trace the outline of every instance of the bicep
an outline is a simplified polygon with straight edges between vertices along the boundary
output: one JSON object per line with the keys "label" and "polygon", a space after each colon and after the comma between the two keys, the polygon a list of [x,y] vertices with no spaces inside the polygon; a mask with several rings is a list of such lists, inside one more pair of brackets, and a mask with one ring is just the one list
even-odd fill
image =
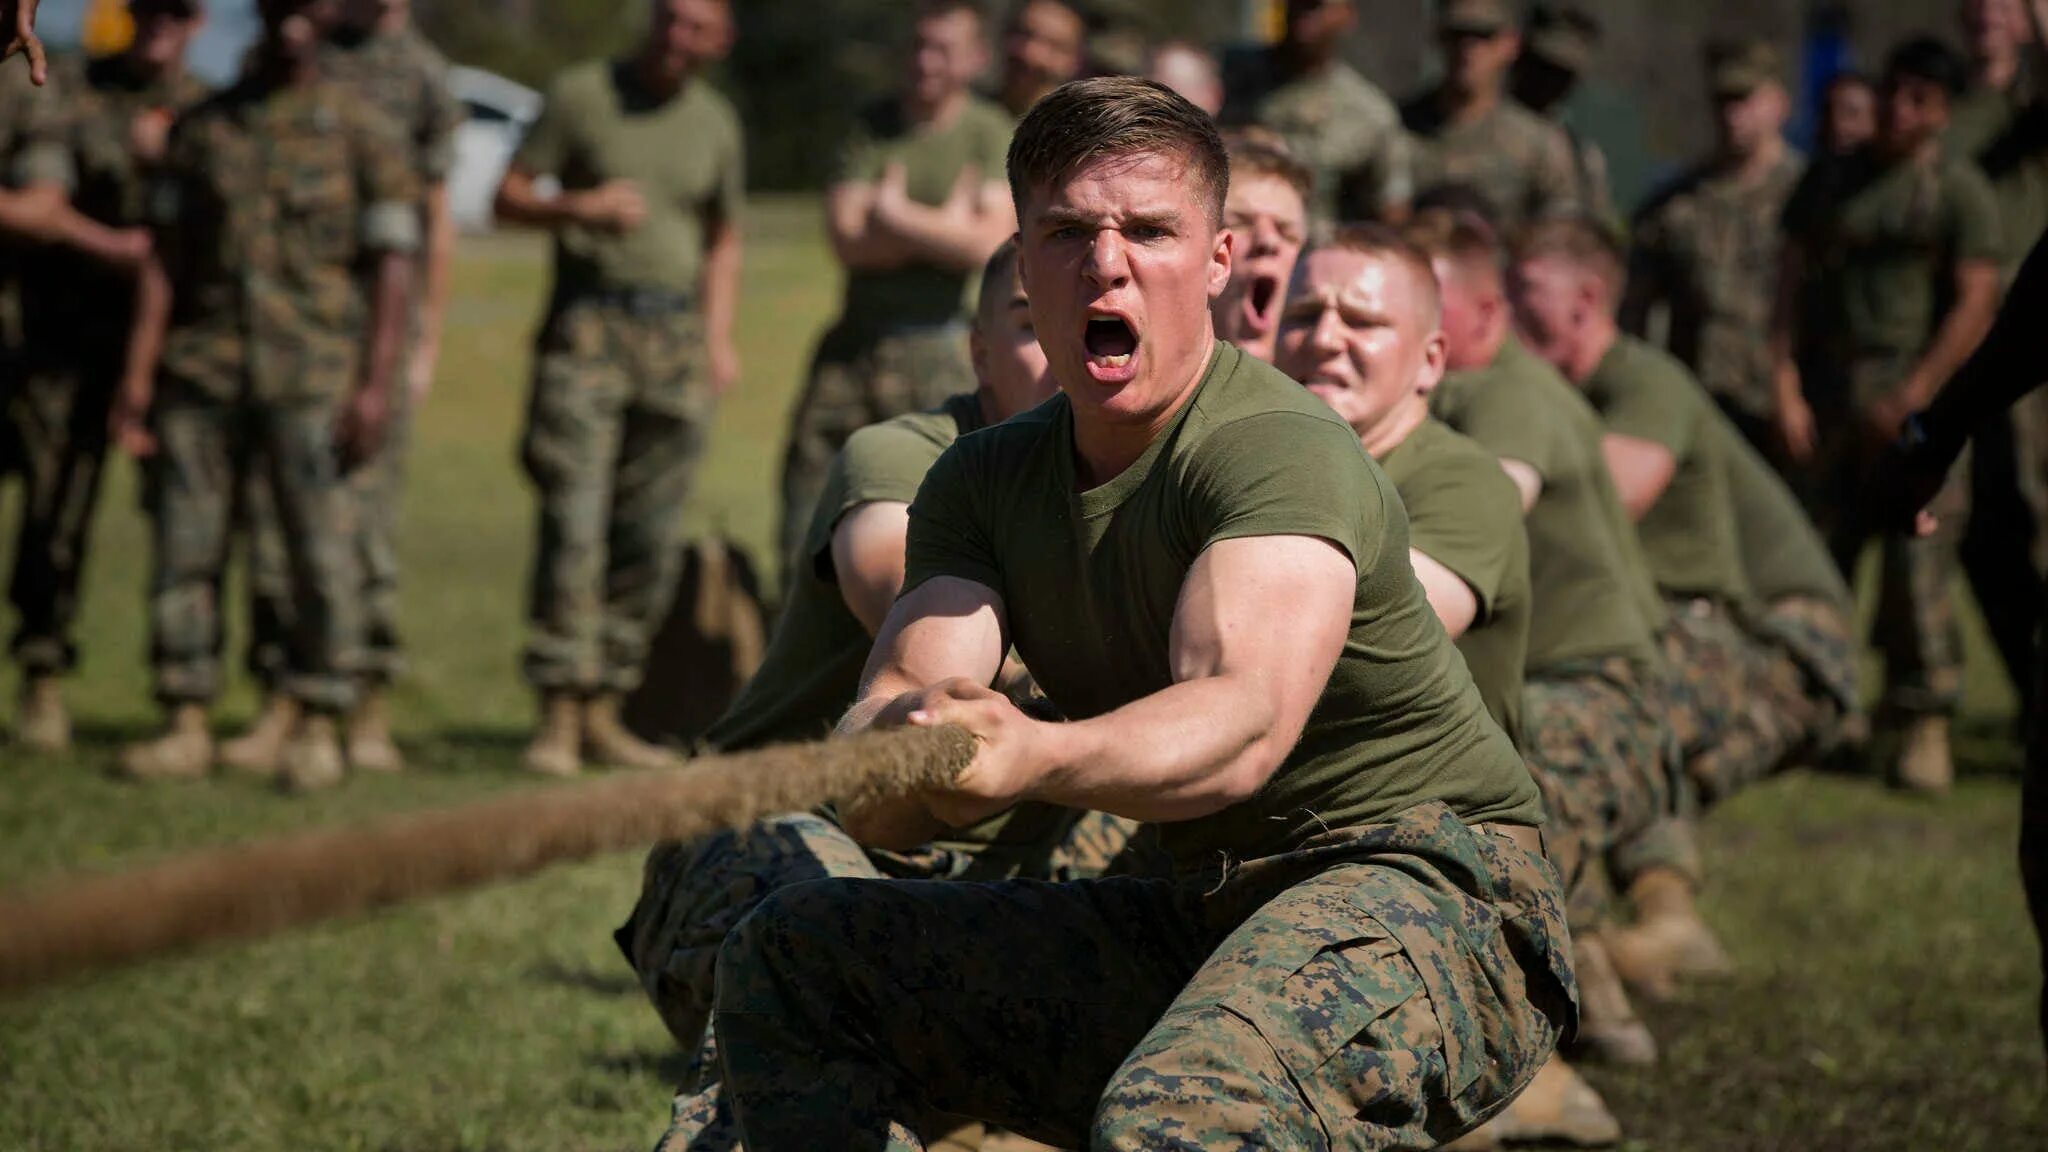
{"label": "bicep", "polygon": [[1175,682],[1217,677],[1237,679],[1271,709],[1271,731],[1291,746],[1328,681],[1349,633],[1357,583],[1356,567],[1345,551],[1326,539],[1302,536],[1266,536],[1225,539],[1210,545],[1195,561],[1183,586],[1172,627],[1170,659]]}
{"label": "bicep", "polygon": [[874,187],[871,183],[838,183],[828,190],[826,202],[827,225],[832,241],[843,245],[864,233],[867,218],[873,206]]}
{"label": "bicep", "polygon": [[1478,598],[1471,586],[1450,569],[1421,551],[1410,549],[1411,564],[1432,608],[1450,637],[1454,640],[1462,636],[1477,619],[1479,611]]}
{"label": "bicep", "polygon": [[1501,458],[1499,462],[1502,469],[1516,487],[1520,500],[1521,508],[1524,514],[1531,510],[1540,497],[1544,487],[1543,477],[1536,467],[1520,459]]}
{"label": "bicep", "polygon": [[877,635],[902,586],[905,568],[905,550],[908,528],[908,503],[879,501],[858,505],[841,517],[833,531],[829,549],[835,578],[843,602],[870,636]]}
{"label": "bicep", "polygon": [[985,585],[958,577],[933,577],[897,599],[882,623],[862,678],[864,699],[889,698],[956,677],[982,684],[993,684],[1000,672],[1007,644],[1001,595]]}
{"label": "bicep", "polygon": [[1955,271],[1956,294],[1958,306],[1982,309],[1987,315],[1996,309],[2000,290],[2001,272],[1997,262],[1982,260],[1964,260],[1957,263]]}
{"label": "bicep", "polygon": [[1623,435],[1609,434],[1602,437],[1602,453],[1621,499],[1631,519],[1640,520],[1660,499],[1674,477],[1677,469],[1677,458],[1671,450],[1656,442]]}

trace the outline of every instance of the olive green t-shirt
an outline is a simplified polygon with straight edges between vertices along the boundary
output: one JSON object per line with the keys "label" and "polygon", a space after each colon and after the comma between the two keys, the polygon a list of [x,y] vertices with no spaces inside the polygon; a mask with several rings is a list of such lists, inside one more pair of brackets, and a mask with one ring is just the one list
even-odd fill
{"label": "olive green t-shirt", "polygon": [[565,191],[590,189],[619,178],[635,181],[646,199],[647,215],[639,229],[620,235],[571,224],[555,231],[556,295],[615,289],[656,290],[688,295],[697,292],[703,267],[707,226],[718,221],[738,221],[744,198],[743,137],[738,119],[727,99],[701,79],[691,78],[673,96],[658,101],[644,93],[629,64],[600,60],[569,68],[552,83],[542,112],[517,151],[512,163],[536,175],[556,175]]}
{"label": "olive green t-shirt", "polygon": [[1583,386],[1588,399],[1599,414],[1607,433],[1652,442],[1673,453],[1677,469],[1661,498],[1637,521],[1637,532],[1658,587],[1668,596],[1709,597],[1733,604],[1747,601],[1749,590],[1741,565],[1722,443],[1709,431],[1721,417],[1711,398],[1677,359],[1636,337],[1620,335]]}
{"label": "olive green t-shirt", "polygon": [[1529,544],[1533,613],[1526,666],[1532,675],[1582,661],[1621,657],[1648,664],[1658,661],[1655,637],[1667,614],[1600,452],[1601,423],[1587,401],[1554,370],[1510,337],[1486,368],[1449,374],[1431,396],[1435,415],[1500,459],[1520,460],[1539,473],[1543,489],[1524,518]]}
{"label": "olive green t-shirt", "polygon": [[1099,716],[1173,685],[1169,637],[1183,584],[1196,557],[1218,540],[1286,535],[1322,538],[1347,552],[1358,570],[1351,631],[1343,652],[1294,749],[1256,797],[1210,816],[1163,826],[1163,842],[1183,869],[1287,851],[1322,831],[1380,823],[1417,804],[1441,800],[1467,822],[1540,823],[1541,800],[1513,744],[1487,714],[1476,687],[1437,620],[1409,563],[1407,519],[1391,484],[1344,423],[1292,380],[1220,342],[1202,382],[1140,459],[1108,483],[1082,492],[1076,480],[1072,410],[1064,395],[1004,424],[962,438],[933,466],[910,511],[906,590],[938,577],[956,577],[988,587],[1003,598],[1013,646],[1058,711],[1076,720]]}
{"label": "olive green t-shirt", "polygon": [[1853,611],[1853,598],[1822,537],[1782,478],[1732,425],[1718,420],[1708,433],[1723,441],[1743,566],[1753,594],[1764,607],[1789,597],[1805,597],[1827,602],[1847,614]]}
{"label": "olive green t-shirt", "polygon": [[961,394],[932,410],[908,414],[856,431],[833,461],[803,543],[804,564],[798,565],[760,668],[705,736],[706,743],[724,753],[826,737],[855,698],[873,640],[844,602],[833,567],[830,543],[841,519],[860,505],[881,502],[910,504],[929,468],[958,437],[983,426],[980,403],[974,394]]}
{"label": "olive green t-shirt", "polygon": [[1474,592],[1479,612],[1456,644],[1491,716],[1519,744],[1519,716],[1531,616],[1529,545],[1517,489],[1492,453],[1431,417],[1378,461],[1404,504],[1410,527],[1410,548],[1436,561],[1462,580]]}
{"label": "olive green t-shirt", "polygon": [[[1003,181],[1013,123],[999,106],[973,95],[948,125],[910,125],[898,100],[890,99],[864,109],[842,149],[831,184],[877,182],[891,163],[903,165],[909,198],[930,207],[944,203],[966,167],[975,167],[982,182]],[[853,271],[848,274],[842,318],[848,324],[886,328],[939,324],[962,316],[970,273],[928,265],[916,265],[888,271]]]}
{"label": "olive green t-shirt", "polygon": [[1858,402],[1867,402],[1895,385],[1931,339],[1952,302],[1956,264],[1974,260],[2001,262],[2005,256],[1996,200],[1988,182],[1972,163],[1944,159],[1934,163],[1886,162],[1867,149],[1835,163],[1814,165],[1793,195],[1784,214],[1784,231],[1802,243],[1809,266],[1821,270],[1821,282],[1814,285],[1816,331],[1801,333],[1811,360],[1843,366],[1859,384]]}

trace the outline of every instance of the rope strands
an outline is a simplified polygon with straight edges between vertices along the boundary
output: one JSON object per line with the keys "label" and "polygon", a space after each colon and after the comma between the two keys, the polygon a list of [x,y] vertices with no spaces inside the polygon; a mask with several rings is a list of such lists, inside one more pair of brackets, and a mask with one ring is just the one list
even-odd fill
{"label": "rope strands", "polygon": [[850,805],[949,784],[971,761],[976,743],[963,729],[945,728],[871,732],[853,738],[696,759],[681,768],[529,790],[492,800],[246,845],[203,851],[131,872],[55,879],[31,888],[0,893],[0,994],[16,994],[59,980],[220,940],[255,938],[304,925],[530,874],[555,864],[751,824],[770,816],[832,804]]}

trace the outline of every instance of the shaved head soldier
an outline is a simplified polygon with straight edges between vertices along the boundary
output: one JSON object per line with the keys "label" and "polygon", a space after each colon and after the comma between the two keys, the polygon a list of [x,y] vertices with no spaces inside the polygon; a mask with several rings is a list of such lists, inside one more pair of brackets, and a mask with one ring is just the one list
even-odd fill
{"label": "shaved head soldier", "polygon": [[1792,107],[1776,50],[1764,42],[1713,47],[1707,61],[1709,85],[1717,113],[1716,151],[1651,199],[1636,219],[1622,320],[1625,330],[1647,336],[1655,313],[1664,313],[1668,350],[1689,366],[1750,443],[1767,452],[1776,452],[1768,336],[1776,289],[1778,246],[1776,224],[1805,167],[1804,159],[1786,143],[1782,132]]}
{"label": "shaved head soldier", "polygon": [[410,269],[420,242],[419,185],[398,129],[344,85],[322,78],[317,57],[336,14],[332,0],[261,0],[263,35],[240,82],[178,119],[149,201],[158,249],[143,277],[124,381],[112,415],[115,438],[148,463],[156,543],[151,608],[158,699],[170,713],[167,733],[126,750],[122,768],[138,779],[204,776],[214,760],[206,709],[222,687],[220,604],[232,508],[244,468],[261,467],[290,551],[292,630],[285,684],[300,714],[281,766],[286,785],[302,790],[332,786],[346,770],[336,720],[355,703],[353,671],[361,639],[360,580],[348,527],[353,505],[340,471],[374,458],[386,433],[403,341]]}
{"label": "shaved head soldier", "polygon": [[1339,47],[1359,21],[1355,0],[1287,0],[1283,41],[1239,76],[1229,77],[1223,121],[1234,126],[1257,125],[1279,134],[1296,157],[1310,169],[1315,179],[1310,205],[1313,230],[1325,234],[1340,222],[1398,216],[1416,191],[1411,150],[1392,99],[1340,58]]}
{"label": "shaved head soldier", "polygon": [[1001,108],[976,96],[971,87],[989,61],[983,10],[974,0],[921,0],[912,6],[912,42],[901,92],[862,111],[842,149],[826,198],[827,226],[835,255],[848,272],[841,315],[819,342],[805,389],[797,402],[783,464],[779,559],[793,569],[832,458],[853,432],[871,423],[929,408],[971,387],[973,376],[966,349],[964,297],[969,277],[1015,228],[1014,213],[1001,187],[1000,170],[1012,123]]}
{"label": "shaved head soldier", "polygon": [[1207,50],[1186,41],[1168,40],[1155,45],[1149,52],[1145,74],[1147,78],[1173,90],[1212,116],[1220,115],[1225,101],[1225,92],[1217,61]]}
{"label": "shaved head soldier", "polygon": [[1422,190],[1449,183],[1469,184],[1487,197],[1494,218],[1510,232],[1535,217],[1582,208],[1570,144],[1559,128],[1515,103],[1506,91],[1508,70],[1522,49],[1522,37],[1507,0],[1443,0],[1438,9],[1438,40],[1445,62],[1445,75],[1436,87],[1409,100],[1402,108],[1403,121],[1415,140],[1415,188]]}
{"label": "shaved head soldier", "polygon": [[47,196],[52,216],[46,229],[26,229],[23,238],[54,240],[20,252],[22,355],[5,401],[8,447],[23,479],[22,520],[9,593],[20,623],[9,649],[25,674],[17,736],[26,746],[46,752],[68,751],[72,726],[58,685],[78,659],[72,633],[107,445],[109,407],[122,375],[137,273],[148,251],[147,201],[173,117],[205,97],[208,88],[184,69],[187,48],[203,23],[203,12],[192,0],[136,0],[128,6],[137,30],[127,51],[94,60],[60,57],[53,87],[28,99],[28,124],[11,161],[12,179],[29,196]]}
{"label": "shaved head soldier", "polygon": [[[848,813],[848,828],[870,845],[912,844],[1034,798],[1161,823],[1175,877],[1047,885],[825,880],[776,893],[731,934],[720,953],[716,1013],[725,1078],[752,1148],[883,1147],[931,1112],[961,1113],[1066,1146],[1240,1148],[1247,1143],[1423,1146],[1456,1137],[1501,1109],[1540,1067],[1575,1014],[1555,879],[1532,833],[1541,802],[1509,739],[1492,720],[1410,568],[1406,518],[1391,486],[1347,426],[1290,380],[1214,339],[1208,304],[1229,280],[1234,245],[1221,228],[1229,160],[1209,117],[1168,90],[1136,79],[1071,84],[1039,102],[1020,126],[1009,164],[1032,320],[1062,394],[1030,414],[958,440],[927,476],[911,508],[904,591],[880,629],[859,702],[841,727],[962,725],[981,740],[975,761],[954,786]],[[1035,722],[992,689],[1009,639],[1066,723]]]}
{"label": "shaved head soldier", "polygon": [[[640,740],[620,722],[620,701],[638,685],[651,639],[670,608],[684,554],[677,511],[687,497],[717,400],[738,378],[732,331],[739,290],[743,141],[737,115],[701,73],[728,52],[733,33],[728,0],[657,0],[644,41],[630,58],[580,64],[559,76],[497,194],[498,217],[555,233],[555,276],[548,312],[539,333],[522,459],[539,493],[539,525],[524,673],[540,697],[542,726],[524,756],[528,769],[547,775],[574,775],[585,758],[626,768],[673,764],[675,757]],[[540,196],[535,180],[547,174],[560,178],[561,195]]]}
{"label": "shaved head soldier", "polygon": [[1289,281],[1308,235],[1308,202],[1313,176],[1278,139],[1254,129],[1226,136],[1231,160],[1231,187],[1225,204],[1224,225],[1233,240],[1235,258],[1230,282],[1211,306],[1216,333],[1262,361],[1273,362],[1279,319],[1286,302]]}

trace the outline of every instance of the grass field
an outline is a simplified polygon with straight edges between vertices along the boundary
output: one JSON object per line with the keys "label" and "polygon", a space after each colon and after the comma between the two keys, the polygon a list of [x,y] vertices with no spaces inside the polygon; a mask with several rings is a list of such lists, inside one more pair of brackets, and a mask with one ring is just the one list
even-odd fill
{"label": "grass field", "polygon": [[[637,892],[637,858],[622,856],[553,872],[530,881],[242,948],[193,956],[0,1006],[0,1149],[319,1149],[430,1152],[646,1148],[660,1129],[680,1059],[608,939]],[[1752,791],[1710,819],[1708,914],[1733,946],[1742,974],[1650,1014],[1669,1058],[1654,1072],[1595,1074],[1639,1148],[1687,1152],[2012,1150],[2044,1147],[2048,1100],[2032,1018],[2034,957],[2011,864],[2017,794],[2010,696],[1981,642],[1961,744],[1966,779],[1948,801],[1910,802],[1858,780],[1797,776]],[[104,775],[116,747],[153,722],[143,658],[147,543],[129,468],[117,467],[99,524],[83,640],[87,661],[71,691],[83,738],[77,756],[55,761],[0,747],[0,885],[63,869],[133,864],[168,852],[525,787],[515,767],[532,706],[515,673],[532,505],[513,458],[526,387],[527,337],[543,292],[543,248],[526,237],[469,243],[460,263],[443,379],[420,428],[406,513],[404,613],[414,664],[401,696],[401,728],[416,770],[400,779],[359,779],[332,795],[293,801],[241,782],[158,788],[124,787]],[[783,419],[814,335],[828,317],[837,288],[810,203],[765,204],[752,214],[743,337],[747,381],[724,409],[689,521],[766,549]],[[245,683],[221,707],[223,723],[240,722],[254,705]]]}

